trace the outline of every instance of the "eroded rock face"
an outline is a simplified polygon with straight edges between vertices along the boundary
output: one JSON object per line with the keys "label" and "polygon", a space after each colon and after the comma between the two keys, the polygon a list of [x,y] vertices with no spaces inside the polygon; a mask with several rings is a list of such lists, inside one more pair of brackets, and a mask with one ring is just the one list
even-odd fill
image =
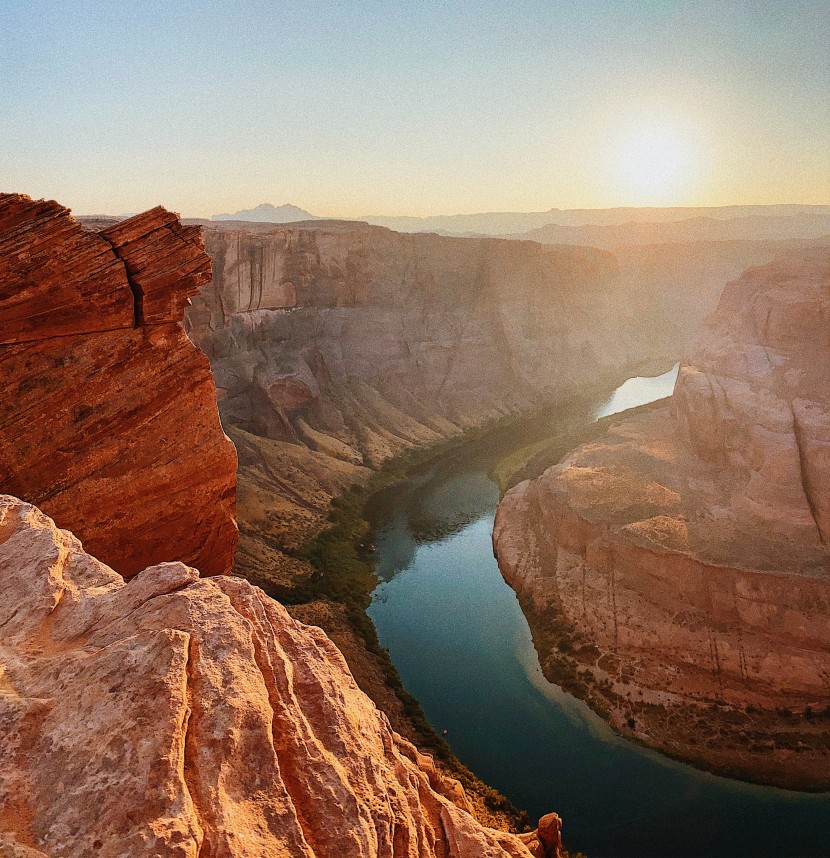
{"label": "eroded rock face", "polygon": [[538,835],[517,836],[481,827],[466,810],[463,790],[390,728],[387,720],[357,688],[339,651],[319,629],[294,622],[281,606],[241,579],[222,576],[206,579],[180,562],[148,567],[129,582],[84,552],[79,542],[32,506],[4,495],[0,499],[0,781],[0,853],[71,858],[78,856],[312,856],[517,857],[560,855],[559,819],[546,817]]}
{"label": "eroded rock face", "polygon": [[726,288],[716,313],[704,327],[681,368],[671,404],[652,406],[613,420],[605,436],[582,447],[535,481],[522,483],[506,495],[498,510],[494,539],[501,570],[520,595],[531,620],[547,673],[607,712],[617,729],[709,767],[791,787],[828,787],[830,767],[830,557],[827,540],[830,483],[830,252],[820,247],[750,271]]}
{"label": "eroded rock face", "polygon": [[263,436],[338,451],[335,456],[373,466],[408,447],[427,443],[508,413],[523,411],[609,379],[623,368],[648,362],[661,367],[677,355],[678,343],[714,304],[716,295],[710,271],[701,279],[664,282],[633,270],[645,262],[627,262],[624,276],[612,254],[588,248],[545,248],[533,242],[402,234],[357,223],[319,222],[296,226],[256,224],[208,224],[205,243],[213,262],[213,278],[187,312],[188,332],[210,357],[220,393],[224,421]]}
{"label": "eroded rock face", "polygon": [[4,393],[0,407],[0,489],[39,505],[63,526],[73,529],[91,551],[128,577],[154,562],[176,558],[197,566],[205,575],[230,571],[237,539],[235,516],[235,451],[220,427],[215,405],[215,390],[208,361],[189,341],[180,325],[185,303],[210,277],[210,262],[202,247],[200,227],[183,226],[176,216],[159,207],[98,233],[83,228],[60,204],[8,193],[0,196],[0,380]]}

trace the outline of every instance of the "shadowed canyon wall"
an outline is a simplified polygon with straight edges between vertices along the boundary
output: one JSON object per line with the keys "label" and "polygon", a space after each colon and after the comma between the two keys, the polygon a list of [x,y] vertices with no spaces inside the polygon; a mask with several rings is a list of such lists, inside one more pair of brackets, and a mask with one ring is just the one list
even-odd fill
{"label": "shadowed canyon wall", "polygon": [[159,207],[97,233],[84,228],[59,204],[12,194],[0,194],[0,380],[4,393],[0,407],[0,489],[36,504],[80,537],[88,548],[127,577],[154,562],[178,559],[197,566],[205,575],[230,571],[237,541],[235,501],[236,455],[219,424],[209,363],[184,335],[180,323],[187,299],[210,279],[210,261],[204,251],[199,227],[182,225],[176,216]]}
{"label": "shadowed canyon wall", "polygon": [[538,479],[518,485],[505,496],[497,514],[494,541],[501,569],[524,603],[547,671],[603,711],[617,728],[645,742],[715,769],[793,787],[828,787],[830,767],[830,556],[828,549],[830,473],[830,253],[824,245],[749,271],[726,288],[718,307],[688,351],[671,400],[613,420],[605,436],[578,449]]}

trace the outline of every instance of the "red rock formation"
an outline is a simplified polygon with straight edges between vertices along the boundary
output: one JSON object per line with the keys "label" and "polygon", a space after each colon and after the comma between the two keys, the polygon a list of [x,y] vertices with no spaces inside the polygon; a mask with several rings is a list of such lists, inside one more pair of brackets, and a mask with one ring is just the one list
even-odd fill
{"label": "red rock formation", "polygon": [[259,858],[266,856],[409,858],[556,858],[561,855],[558,817],[544,817],[539,834],[518,836],[481,827],[465,809],[464,791],[391,729],[386,718],[356,686],[339,651],[319,629],[294,622],[280,605],[240,578],[203,578],[181,562],[148,568],[129,582],[84,552],[79,542],[32,506],[6,496],[0,500],[0,772],[0,853],[34,858],[212,856]]}
{"label": "red rock formation", "polygon": [[0,489],[38,504],[61,524],[76,532],[89,549],[128,577],[151,563],[173,558],[186,561],[208,575],[230,571],[237,539],[235,516],[235,452],[220,428],[208,360],[189,341],[179,325],[187,298],[209,279],[209,260],[200,244],[198,227],[183,227],[175,216],[159,207],[97,234],[80,226],[60,204],[0,194],[0,380],[4,393],[0,407]]}
{"label": "red rock formation", "polygon": [[713,768],[787,786],[829,786],[830,754],[825,732],[830,698],[830,553],[827,548],[825,503],[830,491],[830,253],[819,249],[752,270],[726,288],[718,310],[702,331],[680,371],[672,402],[615,419],[605,436],[580,448],[535,481],[522,483],[506,495],[497,513],[494,540],[502,572],[524,601],[539,640],[548,640],[541,657],[552,674],[610,714],[612,724],[644,741]]}

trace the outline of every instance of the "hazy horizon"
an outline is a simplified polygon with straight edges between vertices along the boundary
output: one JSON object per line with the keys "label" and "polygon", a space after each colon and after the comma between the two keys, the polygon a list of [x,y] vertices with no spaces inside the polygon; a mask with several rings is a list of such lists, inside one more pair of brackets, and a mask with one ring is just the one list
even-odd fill
{"label": "hazy horizon", "polygon": [[150,0],[142,4],[11,0],[0,9],[1,126],[4,140],[2,189],[57,199],[80,214],[138,212],[159,203],[193,218],[286,202],[332,218],[393,217],[632,207],[830,204],[830,6],[823,0],[742,0],[738,2],[635,0],[628,2],[397,2],[204,2],[196,8]]}

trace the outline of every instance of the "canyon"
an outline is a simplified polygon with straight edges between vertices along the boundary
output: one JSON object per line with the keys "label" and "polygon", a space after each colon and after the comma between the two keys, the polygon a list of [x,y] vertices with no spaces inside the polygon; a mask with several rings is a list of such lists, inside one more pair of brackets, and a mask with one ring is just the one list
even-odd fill
{"label": "canyon", "polygon": [[[303,595],[316,570],[302,549],[326,528],[335,502],[391,461],[613,384],[629,373],[663,369],[675,360],[730,278],[781,253],[781,241],[699,242],[603,250],[506,239],[405,235],[367,224],[324,221],[284,225],[184,222],[160,207],[129,219],[75,219],[59,204],[3,194],[0,203],[0,372],[10,393],[0,413],[0,721],[7,740],[0,749],[0,853],[18,856],[94,854],[338,855],[441,856],[560,856],[560,819],[550,813],[531,834],[508,834],[508,818],[453,777],[453,769],[415,747],[419,735],[382,659],[335,597]],[[685,758],[741,774],[769,779],[786,768],[788,785],[821,786],[814,772],[826,771],[826,667],[827,403],[815,394],[827,377],[825,251],[819,246],[752,271],[723,295],[721,313],[689,351],[674,403],[610,421],[608,434],[535,482],[523,482],[504,498],[496,524],[498,559],[531,621],[546,672],[605,707],[616,728]],[[765,424],[753,435],[754,378],[762,367]],[[805,325],[811,330],[813,365],[786,346]],[[750,545],[758,550],[755,565],[729,567],[727,559]],[[680,460],[697,463],[675,480],[668,472]],[[684,504],[708,511],[685,522]],[[613,524],[594,519],[618,503]],[[555,489],[553,474],[581,475]],[[666,557],[681,557],[681,573],[669,572]],[[677,662],[661,666],[656,653],[665,648]],[[669,604],[668,593],[686,600],[683,612]],[[759,527],[770,537],[761,545],[750,537]],[[604,466],[629,443],[621,463]],[[286,595],[285,608],[265,594]]]}
{"label": "canyon", "polygon": [[256,583],[284,588],[310,573],[293,554],[298,546],[323,525],[332,498],[350,484],[365,482],[372,470],[389,458],[508,416],[527,413],[585,390],[605,387],[645,368],[663,369],[678,359],[690,334],[715,304],[723,284],[749,266],[769,261],[783,246],[774,242],[716,242],[636,248],[617,254],[588,248],[543,246],[535,242],[398,233],[365,223],[320,221],[296,224],[202,222],[214,275],[185,312],[187,333],[209,356],[219,392],[223,424],[240,451],[239,492],[241,534],[237,570]]}
{"label": "canyon", "polygon": [[[332,856],[507,856],[561,856],[560,819],[545,815],[536,831],[518,835],[482,826],[464,789],[391,727],[389,720],[357,686],[339,651],[320,629],[297,622],[275,601],[229,571],[236,541],[234,451],[220,426],[208,361],[186,338],[179,323],[184,304],[209,272],[199,229],[158,208],[115,225],[83,226],[56,202],[6,194],[0,200],[0,356],[7,395],[0,427],[0,605],[0,853],[18,858],[97,855]],[[74,520],[84,543],[62,525]]]}
{"label": "canyon", "polygon": [[720,772],[787,787],[827,789],[830,760],[827,726],[830,713],[830,565],[827,500],[830,492],[830,254],[822,242],[751,270],[727,286],[716,309],[689,347],[670,400],[604,421],[604,430],[539,477],[519,483],[503,497],[496,519],[493,542],[503,575],[517,593],[530,623],[545,674],[587,701],[620,732],[670,754]]}

